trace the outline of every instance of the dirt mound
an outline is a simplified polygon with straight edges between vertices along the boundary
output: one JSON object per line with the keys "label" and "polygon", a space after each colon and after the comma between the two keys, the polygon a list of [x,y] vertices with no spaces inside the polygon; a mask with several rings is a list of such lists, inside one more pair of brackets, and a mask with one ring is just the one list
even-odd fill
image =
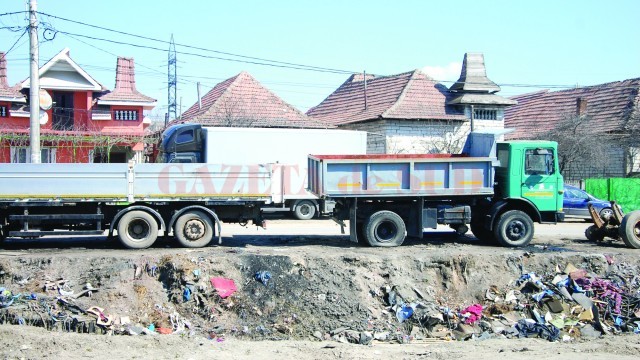
{"label": "dirt mound", "polygon": [[[153,255],[138,255],[132,251],[123,256],[87,256],[82,254],[52,257],[42,253],[21,257],[0,257],[0,286],[14,302],[0,309],[0,323],[25,324],[66,331],[122,334],[177,333],[202,336],[220,341],[229,336],[254,340],[321,339],[366,343],[373,339],[404,342],[438,335],[437,330],[447,330],[445,336],[456,336],[455,331],[468,331],[477,336],[483,329],[459,329],[448,315],[447,310],[459,323],[462,310],[473,304],[487,304],[487,289],[494,289],[506,293],[524,273],[551,274],[571,264],[593,276],[624,279],[628,282],[637,281],[639,258],[632,256],[579,255],[574,253],[509,251],[489,256],[465,252],[468,247],[428,253],[379,252],[375,254],[333,254],[318,256],[292,253],[284,255],[254,253],[219,247],[190,252],[169,250]],[[228,297],[211,282],[212,278],[232,280],[236,290]]]}

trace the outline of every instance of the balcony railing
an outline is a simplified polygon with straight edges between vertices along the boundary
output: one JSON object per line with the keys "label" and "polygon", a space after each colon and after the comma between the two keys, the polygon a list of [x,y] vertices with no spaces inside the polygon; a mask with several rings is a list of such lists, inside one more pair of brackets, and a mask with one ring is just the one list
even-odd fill
{"label": "balcony railing", "polygon": [[135,121],[139,120],[139,112],[135,110],[117,110],[113,111],[107,110],[97,110],[93,109],[95,110],[91,110],[91,120],[105,120],[128,121]]}

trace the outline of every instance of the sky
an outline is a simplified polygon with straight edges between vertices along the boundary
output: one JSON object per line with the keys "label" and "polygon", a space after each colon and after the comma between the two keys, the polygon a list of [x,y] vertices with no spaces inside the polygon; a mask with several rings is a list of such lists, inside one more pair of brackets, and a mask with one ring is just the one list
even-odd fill
{"label": "sky", "polygon": [[[197,82],[201,83],[202,96],[218,83],[245,70],[284,100],[303,112],[320,103],[354,72],[389,75],[420,69],[449,87],[459,76],[465,52],[483,52],[488,77],[503,88],[498,94],[506,97],[546,89],[554,90],[605,83],[640,77],[640,0],[501,1],[475,0],[437,1],[327,0],[321,1],[287,0],[274,1],[244,0],[227,1],[185,0],[178,1],[126,0],[95,1],[81,0],[37,0],[40,24],[39,38],[40,67],[64,48],[69,48],[72,59],[95,79],[109,89],[114,89],[117,56],[135,58],[137,90],[157,100],[157,107],[147,116],[163,122],[168,100],[168,52],[170,38],[174,37],[177,55],[177,106],[183,112],[197,102]],[[0,51],[7,52],[9,84],[15,84],[29,77],[29,34],[22,35],[28,22],[25,14],[5,14],[27,10],[26,0],[0,0]]]}

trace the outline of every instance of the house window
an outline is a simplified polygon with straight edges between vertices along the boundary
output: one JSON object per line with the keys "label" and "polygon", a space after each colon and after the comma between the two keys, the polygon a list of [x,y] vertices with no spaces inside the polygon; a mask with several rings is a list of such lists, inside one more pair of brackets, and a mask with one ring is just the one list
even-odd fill
{"label": "house window", "polygon": [[112,116],[110,106],[99,105],[95,105],[91,111],[92,120],[111,120]]}
{"label": "house window", "polygon": [[3,105],[0,105],[0,117],[8,117],[8,111],[7,106]]}
{"label": "house window", "polygon": [[481,109],[474,109],[474,119],[483,120],[497,120],[497,110]]}
{"label": "house window", "polygon": [[115,111],[114,112],[115,120],[135,121],[138,120],[138,111],[136,110],[117,110]]}
{"label": "house window", "polygon": [[[31,163],[31,149],[28,147],[10,147],[11,157],[11,163]],[[41,163],[56,163],[56,148],[41,148]]]}

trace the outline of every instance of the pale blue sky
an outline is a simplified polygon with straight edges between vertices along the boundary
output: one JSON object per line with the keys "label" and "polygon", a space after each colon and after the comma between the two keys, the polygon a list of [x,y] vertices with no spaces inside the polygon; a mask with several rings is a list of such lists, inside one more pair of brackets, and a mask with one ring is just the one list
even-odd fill
{"label": "pale blue sky", "polygon": [[[320,67],[385,75],[395,74],[426,67],[435,79],[447,81],[457,80],[464,52],[484,52],[488,77],[502,86],[501,95],[506,96],[537,90],[541,87],[516,87],[511,84],[582,86],[640,77],[640,1],[631,0],[531,1],[490,1],[468,0],[446,1],[302,1],[193,1],[112,0],[108,1],[67,0],[38,0],[38,11],[88,24],[166,41],[173,35],[176,43],[247,56]],[[159,100],[155,115],[163,119],[167,103],[167,53],[63,34],[64,32],[165,49],[168,45],[43,16],[39,19],[59,31],[51,41],[45,41],[41,32],[40,65],[67,46],[71,49],[71,57],[97,80],[110,89],[114,88],[116,55],[135,58],[138,90]],[[340,85],[349,75],[283,68],[205,58],[178,53],[178,103],[182,97],[182,111],[197,102],[196,81],[202,82],[203,94],[217,83],[245,70],[271,90],[302,111],[316,105]],[[28,36],[24,36],[8,55],[9,82],[13,84],[28,77]],[[0,29],[0,50],[7,52],[22,33]],[[25,0],[0,0],[0,14],[26,10]],[[23,14],[0,17],[0,28],[13,26],[24,27],[27,23]],[[224,57],[229,56],[176,46],[177,51]]]}

